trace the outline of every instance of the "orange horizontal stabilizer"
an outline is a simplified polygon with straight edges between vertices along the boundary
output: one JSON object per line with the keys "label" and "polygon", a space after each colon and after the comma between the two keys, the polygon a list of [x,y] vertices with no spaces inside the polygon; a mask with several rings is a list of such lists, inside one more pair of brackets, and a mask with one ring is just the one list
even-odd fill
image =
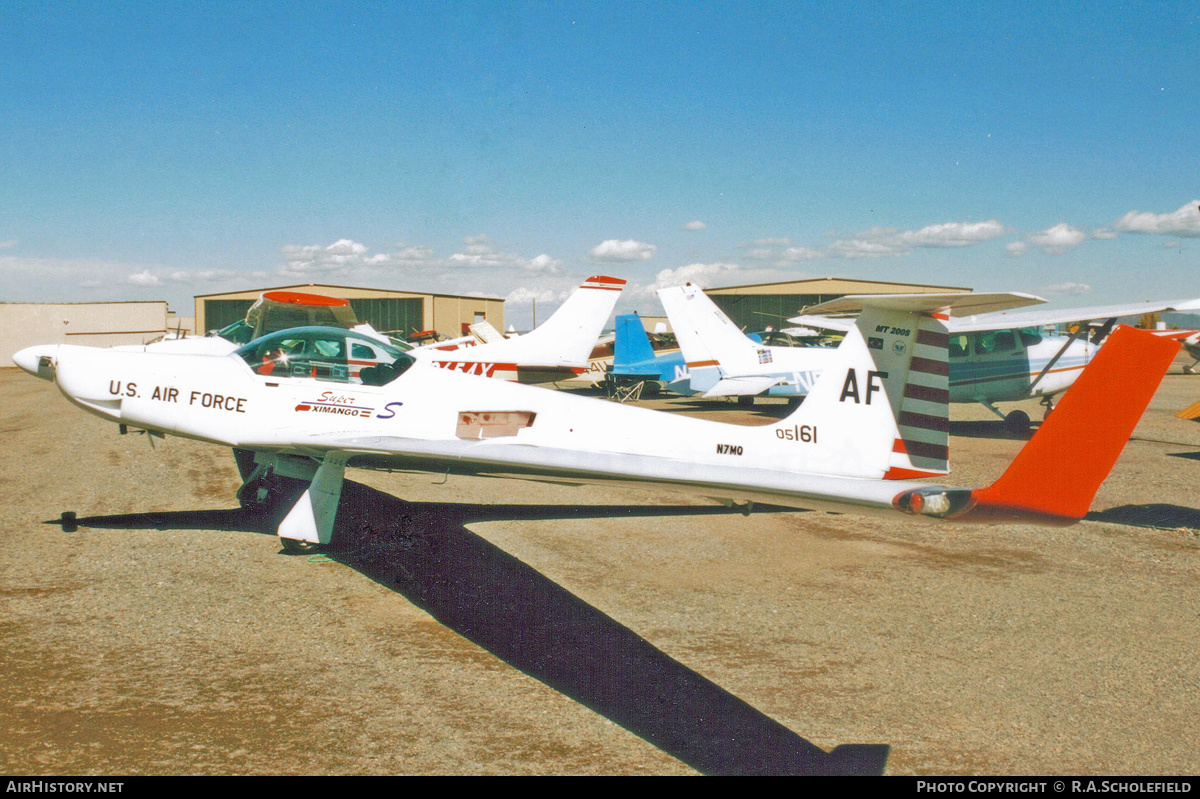
{"label": "orange horizontal stabilizer", "polygon": [[1176,416],[1180,418],[1192,420],[1200,420],[1200,402],[1197,402],[1192,405],[1178,412]]}
{"label": "orange horizontal stabilizer", "polygon": [[1084,518],[1099,487],[1109,473],[1149,403],[1178,350],[1179,343],[1123,325],[1116,329],[1001,477],[989,487],[972,493],[977,505],[967,515],[1011,520],[1032,519],[1068,523]]}

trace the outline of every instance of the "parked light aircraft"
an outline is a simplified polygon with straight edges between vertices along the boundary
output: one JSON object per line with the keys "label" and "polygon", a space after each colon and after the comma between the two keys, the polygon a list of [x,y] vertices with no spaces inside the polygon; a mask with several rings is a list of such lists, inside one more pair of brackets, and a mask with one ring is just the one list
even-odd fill
{"label": "parked light aircraft", "polygon": [[[1010,309],[1045,302],[1042,298],[1027,294],[967,293],[953,308],[946,324],[949,334],[949,381],[951,402],[979,402],[998,415],[1014,434],[1028,431],[1030,417],[1019,409],[1004,415],[994,403],[1042,397],[1048,415],[1053,397],[1072,385],[1118,317],[1165,310],[1189,310],[1200,306],[1200,299],[1076,309],[1014,311]],[[692,372],[690,387],[682,380],[669,388],[710,396],[733,395],[748,403],[755,394],[803,397],[833,350],[821,347],[766,347],[751,340],[697,287],[690,285],[658,291]],[[929,302],[929,294],[897,294],[893,295],[851,295],[812,307],[810,313],[788,319],[794,324],[845,331],[853,325],[853,320],[832,315],[857,312],[868,299],[897,309]],[[1042,325],[1100,320],[1096,329],[1084,324],[1072,335],[1052,336],[1041,333]]]}
{"label": "parked light aircraft", "polygon": [[676,346],[657,351],[649,338],[638,313],[617,315],[616,320],[612,363],[605,381],[606,392],[609,396],[623,398],[623,390],[636,390],[640,396],[642,385],[653,385],[652,392],[659,390],[661,386],[688,377],[687,368],[681,350]]}
{"label": "parked light aircraft", "polygon": [[[49,345],[26,348],[12,357],[24,371],[54,382],[67,399],[89,413],[156,435],[178,435],[234,448],[245,481],[238,495],[243,504],[272,507],[284,516],[277,532],[286,548],[330,543],[346,467],[654,483],[737,502],[763,501],[794,507],[973,521],[1021,520],[1062,525],[1082,518],[1179,347],[1178,343],[1122,326],[1108,341],[1055,411],[994,485],[977,491],[918,481],[947,473],[948,336],[941,318],[956,299],[944,294],[936,305],[884,308],[870,300],[801,406],[775,425],[747,427],[686,417],[441,369],[351,330],[315,327],[286,330],[253,341],[226,356]],[[388,358],[352,377],[347,357],[356,343],[377,345]],[[307,484],[302,493],[290,491],[287,478]],[[1058,469],[1065,453],[1073,453],[1072,469]]]}
{"label": "parked light aircraft", "polygon": [[[755,395],[801,398],[808,394],[819,375],[834,358],[835,348],[815,346],[806,347],[770,346],[755,341],[741,331],[733,322],[697,285],[660,289],[658,293],[680,345],[689,373],[688,377],[674,380],[668,388],[678,393],[701,394],[706,397],[737,396],[742,404],[751,404]],[[997,310],[1043,301],[1030,295],[1006,293],[939,295],[956,297],[949,313],[956,315],[976,313],[980,309]],[[928,304],[934,295],[912,295],[923,297],[917,305]],[[869,342],[880,342],[879,336],[871,336]],[[893,303],[901,310],[903,304]]]}
{"label": "parked light aircraft", "polygon": [[592,276],[582,283],[562,305],[541,325],[524,335],[469,346],[435,343],[412,349],[411,355],[446,370],[525,383],[548,383],[581,375],[588,371],[590,356],[626,282],[622,279],[605,276]]}
{"label": "parked light aircraft", "polygon": [[[1016,434],[1029,430],[1030,416],[1017,409],[1005,415],[994,403],[1040,398],[1049,415],[1054,397],[1071,386],[1097,351],[1099,346],[1119,318],[1166,311],[1187,311],[1200,308],[1200,299],[1152,301],[1098,307],[987,312],[948,319],[950,402],[979,402],[1005,421],[1005,426]],[[847,329],[852,321],[829,315],[855,312],[869,295],[848,296],[824,303],[789,321],[810,326]],[[1042,332],[1044,326],[1079,325],[1074,332],[1067,335],[1049,335]],[[898,297],[922,295],[892,295]]]}

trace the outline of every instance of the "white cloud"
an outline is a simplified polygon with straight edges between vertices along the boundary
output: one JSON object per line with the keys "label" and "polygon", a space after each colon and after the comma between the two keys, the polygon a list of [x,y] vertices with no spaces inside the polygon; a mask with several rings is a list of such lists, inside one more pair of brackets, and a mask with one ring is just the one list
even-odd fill
{"label": "white cloud", "polygon": [[759,248],[748,251],[744,255],[745,258],[755,260],[773,260],[779,257],[779,253],[775,250],[767,248]]}
{"label": "white cloud", "polygon": [[793,242],[788,238],[761,238],[753,241],[751,245],[743,245],[741,246],[764,247],[787,247],[792,246]]}
{"label": "white cloud", "polygon": [[888,239],[873,239],[861,237],[851,239],[839,240],[830,245],[827,250],[831,256],[846,258],[868,258],[895,257],[911,252],[911,248],[898,243],[894,238]]}
{"label": "white cloud", "polygon": [[144,287],[155,287],[164,285],[162,280],[148,270],[128,275],[125,280],[128,284]]}
{"label": "white cloud", "polygon": [[1091,236],[1095,239],[1106,240],[1114,239],[1118,236],[1117,232],[1110,228],[1104,227],[1093,229]]}
{"label": "white cloud", "polygon": [[654,284],[648,287],[648,291],[652,293],[656,289],[683,285],[688,282],[704,287],[710,286],[714,278],[720,274],[739,270],[740,266],[735,263],[694,263],[674,269],[663,269],[657,275]]}
{"label": "white cloud", "polygon": [[8,249],[16,246],[20,242],[16,239],[9,239],[0,241],[0,249]]}
{"label": "white cloud", "polygon": [[993,219],[982,222],[952,222],[930,225],[915,231],[901,231],[895,228],[873,228],[850,238],[840,239],[828,246],[827,253],[833,256],[847,258],[869,258],[892,257],[909,254],[916,248],[953,248],[973,246],[996,238],[1005,234],[1006,228],[997,220]]}
{"label": "white cloud", "polygon": [[280,269],[280,273],[299,276],[315,273],[337,273],[349,271],[365,262],[366,246],[348,239],[340,239],[329,246],[313,245],[286,245],[280,249],[286,261]]}
{"label": "white cloud", "polygon": [[1073,282],[1069,281],[1044,287],[1040,292],[1053,295],[1080,295],[1089,293],[1093,290],[1089,284]]}
{"label": "white cloud", "polygon": [[248,274],[229,270],[198,270],[194,271],[182,270],[174,270],[167,275],[170,281],[177,283],[206,283],[237,280],[246,278]]}
{"label": "white cloud", "polygon": [[788,264],[827,257],[827,253],[823,250],[819,250],[806,247],[787,247],[779,256],[779,262],[783,264]]}
{"label": "white cloud", "polygon": [[1190,237],[1200,237],[1200,200],[1193,200],[1174,212],[1156,215],[1148,212],[1130,211],[1112,224],[1115,230],[1122,232]]}
{"label": "white cloud", "polygon": [[462,250],[444,259],[436,258],[433,249],[424,245],[397,244],[394,252],[370,254],[367,246],[349,239],[341,239],[328,246],[314,245],[287,245],[280,249],[286,262],[278,270],[280,274],[295,277],[317,274],[336,274],[365,273],[375,275],[382,269],[403,268],[509,268],[544,273],[558,273],[562,262],[545,254],[528,259],[496,249],[485,234],[464,237]]}
{"label": "white cloud", "polygon": [[685,224],[681,227],[682,230],[695,231],[705,230],[708,226],[703,222],[698,220],[694,220]]}
{"label": "white cloud", "polygon": [[[509,268],[548,273],[557,273],[562,262],[544,254],[528,260],[514,254],[502,252],[485,243],[469,243],[462,252],[452,254],[443,265],[451,267],[468,267]],[[486,237],[471,237],[467,240],[486,241]]]}
{"label": "white cloud", "polygon": [[517,304],[523,304],[535,302],[554,302],[559,300],[559,296],[556,292],[546,289],[534,289],[527,287],[519,287],[509,293],[505,298],[506,302]]}
{"label": "white cloud", "polygon": [[561,260],[554,259],[546,254],[541,254],[530,260],[523,265],[523,268],[531,271],[542,272],[557,273],[560,269],[562,263]]}
{"label": "white cloud", "polygon": [[590,258],[597,261],[614,262],[626,262],[642,260],[647,260],[653,256],[657,248],[655,245],[635,240],[621,240],[612,239],[604,241],[592,249],[589,254]]}
{"label": "white cloud", "polygon": [[1017,241],[1006,245],[1006,251],[1009,256],[1014,257],[1021,257],[1027,252],[1028,246],[1025,242]]}
{"label": "white cloud", "polygon": [[914,247],[963,247],[985,242],[1005,234],[1005,227],[997,220],[993,219],[983,222],[952,222],[927,226],[915,232],[909,231],[900,234],[898,240]]}
{"label": "white cloud", "polygon": [[1065,223],[1060,223],[1046,230],[1029,236],[1028,240],[1035,245],[1042,247],[1045,252],[1051,254],[1060,254],[1071,248],[1079,245],[1087,238],[1086,233],[1082,230]]}

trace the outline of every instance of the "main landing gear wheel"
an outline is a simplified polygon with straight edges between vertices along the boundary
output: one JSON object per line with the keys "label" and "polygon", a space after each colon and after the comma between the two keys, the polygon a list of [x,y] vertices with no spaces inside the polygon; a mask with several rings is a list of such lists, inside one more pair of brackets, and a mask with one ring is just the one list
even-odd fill
{"label": "main landing gear wheel", "polygon": [[1015,437],[1027,434],[1030,428],[1031,423],[1028,414],[1020,410],[1013,410],[1004,419],[1004,428],[1006,432]]}
{"label": "main landing gear wheel", "polygon": [[737,399],[737,404],[741,407],[753,407],[755,398],[754,396],[747,395],[743,396],[739,396]]}
{"label": "main landing gear wheel", "polygon": [[322,551],[322,545],[311,542],[288,538],[280,537],[280,541],[283,548],[286,553],[294,555],[305,555],[314,554]]}

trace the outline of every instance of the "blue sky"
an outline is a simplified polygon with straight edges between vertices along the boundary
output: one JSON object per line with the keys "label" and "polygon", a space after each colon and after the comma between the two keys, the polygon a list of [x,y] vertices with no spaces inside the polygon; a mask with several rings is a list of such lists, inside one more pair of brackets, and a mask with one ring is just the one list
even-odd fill
{"label": "blue sky", "polygon": [[652,287],[691,281],[716,286],[826,275],[1033,292],[1072,305],[1200,295],[1200,80],[1200,8],[1194,3],[829,3],[810,8],[798,3],[10,3],[0,6],[0,272],[7,301],[164,299],[186,316],[195,294],[293,283],[320,282],[509,297],[508,320],[527,325],[533,297],[541,315],[591,273],[628,279],[620,309],[660,313]]}

